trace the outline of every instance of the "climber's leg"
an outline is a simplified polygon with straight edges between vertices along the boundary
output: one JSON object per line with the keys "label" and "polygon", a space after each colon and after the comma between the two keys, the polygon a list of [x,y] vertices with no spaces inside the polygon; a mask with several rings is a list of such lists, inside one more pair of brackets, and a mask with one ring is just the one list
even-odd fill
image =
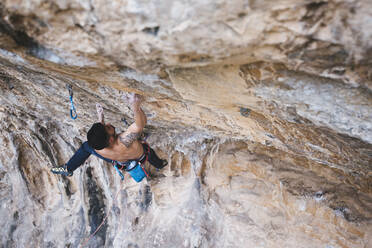
{"label": "climber's leg", "polygon": [[81,146],[70,159],[65,165],[58,167],[54,167],[50,170],[55,174],[59,174],[63,175],[70,176],[72,175],[74,170],[75,170],[84,163],[91,153],[89,151],[87,142],[84,142]]}
{"label": "climber's leg", "polygon": [[164,167],[168,164],[167,160],[163,159],[160,159],[155,152],[148,144],[144,143],[143,145],[142,143],[145,153],[147,153],[149,163],[158,169],[162,169]]}

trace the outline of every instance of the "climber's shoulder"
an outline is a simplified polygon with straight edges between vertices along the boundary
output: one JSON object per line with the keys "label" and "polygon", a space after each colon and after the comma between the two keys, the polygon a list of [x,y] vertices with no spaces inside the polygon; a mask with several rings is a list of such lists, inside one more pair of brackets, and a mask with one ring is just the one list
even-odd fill
{"label": "climber's shoulder", "polygon": [[119,135],[118,137],[120,142],[127,147],[130,147],[133,143],[137,141],[138,143],[138,140],[141,136],[142,130],[138,129],[135,125],[132,124],[126,131],[120,134]]}

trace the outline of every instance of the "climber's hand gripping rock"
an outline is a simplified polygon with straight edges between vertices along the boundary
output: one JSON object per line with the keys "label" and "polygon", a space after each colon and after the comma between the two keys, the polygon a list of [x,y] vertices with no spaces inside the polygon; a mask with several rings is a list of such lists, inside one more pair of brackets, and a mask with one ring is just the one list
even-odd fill
{"label": "climber's hand gripping rock", "polygon": [[99,122],[102,122],[100,123],[105,124],[104,121],[104,119],[103,108],[101,104],[97,103],[96,105],[96,109]]}

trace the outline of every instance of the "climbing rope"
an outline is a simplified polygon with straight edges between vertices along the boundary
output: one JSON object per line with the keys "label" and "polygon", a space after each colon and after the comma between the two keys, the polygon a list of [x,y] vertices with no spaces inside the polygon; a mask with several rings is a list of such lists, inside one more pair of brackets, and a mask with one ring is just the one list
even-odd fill
{"label": "climbing rope", "polygon": [[[149,144],[145,141],[142,142],[147,145],[147,152],[145,152],[145,157],[146,155],[145,161],[142,163],[144,164],[148,161],[148,157],[150,153],[150,148]],[[140,163],[139,163],[147,178],[149,178],[149,176],[146,170],[142,164]]]}
{"label": "climbing rope", "polygon": [[[85,247],[85,246],[93,237],[100,229],[103,225],[107,219],[109,215],[110,214],[106,214],[106,215],[101,223],[94,232],[95,233],[91,234],[88,238],[87,237],[81,246],[81,248]],[[113,205],[115,203],[119,194],[122,189],[123,188],[119,188],[119,189],[113,201]],[[122,185],[124,185],[123,183]]]}
{"label": "climbing rope", "polygon": [[73,102],[73,95],[72,86],[71,84],[67,84],[67,88],[69,92],[69,96],[71,105],[70,110],[70,114],[71,118],[75,120],[77,118],[77,114],[76,109]]}
{"label": "climbing rope", "polygon": [[149,176],[146,170],[142,164],[142,163],[139,162],[139,164],[140,166],[147,178],[149,178]]}
{"label": "climbing rope", "polygon": [[[81,247],[81,248],[85,247],[85,246],[93,237],[100,229],[108,218],[108,214],[106,214],[106,215],[101,223],[98,227],[94,232],[95,233],[91,234],[88,238],[86,238]],[[145,174],[148,179],[149,177],[149,176],[145,168],[144,169],[144,165],[148,160],[148,156],[150,152],[150,148],[146,141],[143,143],[147,144],[147,152],[145,152],[145,159],[143,163],[139,162],[138,163],[141,168]],[[114,167],[119,174],[121,178],[122,182],[124,180],[124,176],[121,172],[117,166],[117,162],[116,164],[114,160],[113,163]],[[120,188],[117,193],[113,201],[113,205],[115,203],[119,193],[121,190],[121,188]]]}

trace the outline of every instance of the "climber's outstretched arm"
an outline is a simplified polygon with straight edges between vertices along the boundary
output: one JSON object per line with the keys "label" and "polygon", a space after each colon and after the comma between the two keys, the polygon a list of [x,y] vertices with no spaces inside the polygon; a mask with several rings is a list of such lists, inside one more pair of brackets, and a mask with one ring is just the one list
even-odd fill
{"label": "climber's outstretched arm", "polygon": [[131,97],[130,102],[132,105],[132,109],[134,113],[134,117],[135,121],[131,126],[137,130],[135,131],[142,132],[147,122],[147,120],[146,116],[141,108],[141,104],[143,100],[143,99],[140,95],[136,94],[135,94]]}
{"label": "climber's outstretched arm", "polygon": [[96,108],[98,119],[100,123],[105,124],[104,121],[103,107],[100,105],[102,104],[96,103]]}
{"label": "climber's outstretched arm", "polygon": [[128,147],[141,136],[141,134],[147,122],[147,119],[143,111],[140,106],[142,102],[142,98],[140,95],[134,94],[130,96],[129,101],[131,103],[133,112],[134,112],[134,118],[135,122],[129,126],[127,130],[123,133],[119,135],[119,138],[122,143],[127,147]]}

